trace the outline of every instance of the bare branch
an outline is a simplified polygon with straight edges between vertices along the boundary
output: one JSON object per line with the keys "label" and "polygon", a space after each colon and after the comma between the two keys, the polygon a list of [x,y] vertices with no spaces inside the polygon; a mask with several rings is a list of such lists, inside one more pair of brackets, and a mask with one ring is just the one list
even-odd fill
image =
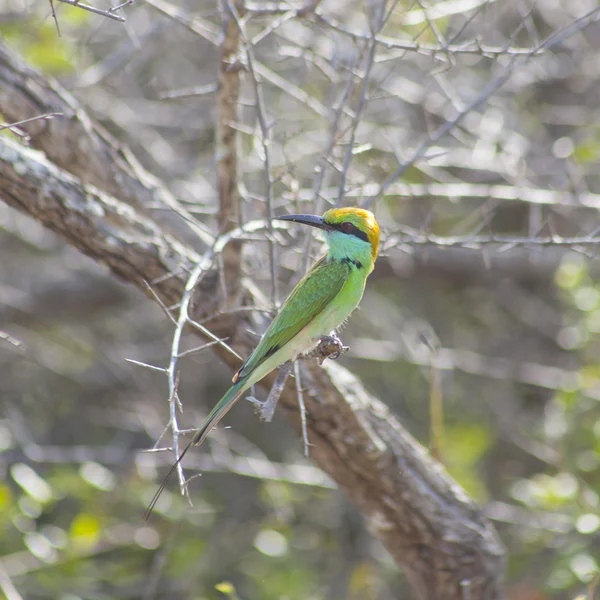
{"label": "bare branch", "polygon": [[290,360],[279,367],[277,376],[269,392],[267,399],[264,402],[252,397],[247,398],[256,405],[256,411],[261,419],[267,422],[271,422],[273,418],[275,411],[278,402],[287,380],[292,370],[293,364]]}
{"label": "bare branch", "polygon": [[[276,247],[272,236],[273,230],[272,220],[273,216],[272,189],[273,185],[271,173],[270,150],[270,130],[271,126],[268,122],[262,87],[255,70],[254,65],[256,61],[252,46],[263,36],[258,36],[250,42],[246,39],[243,26],[236,8],[230,1],[229,8],[246,46],[246,55],[248,67],[254,87],[256,102],[256,113],[260,129],[260,141],[262,146],[264,169],[266,217],[268,221],[270,235],[268,240],[272,295],[273,304],[277,307],[279,302],[278,283],[276,272],[277,257],[276,252]],[[283,22],[283,18],[269,28],[269,32]]]}
{"label": "bare branch", "polygon": [[[600,194],[585,191],[577,194],[570,192],[533,187],[492,184],[480,184],[464,182],[458,183],[434,183],[418,184],[401,181],[392,185],[385,191],[384,196],[395,196],[406,197],[410,199],[429,198],[440,198],[453,201],[460,199],[493,199],[501,201],[513,201],[536,205],[579,207],[600,210]],[[366,196],[372,196],[377,190],[377,184],[371,183],[346,191],[346,198],[360,198]],[[295,197],[305,201],[313,199],[313,190],[306,188],[295,192]],[[321,190],[321,194],[328,198],[334,198],[338,189],[331,187]],[[284,197],[290,197],[287,193]]]}
{"label": "bare branch", "polygon": [[[429,367],[435,366],[439,370],[454,370],[473,375],[508,381],[514,381],[547,389],[557,390],[566,389],[577,385],[578,372],[532,362],[517,361],[503,357],[490,357],[469,350],[450,348],[439,348],[433,357],[430,352],[425,353],[402,347],[400,343],[387,340],[370,340],[363,337],[356,346],[353,354],[365,359],[385,361],[403,360],[412,364]],[[600,389],[590,388],[580,393],[596,400],[600,399]]]}
{"label": "bare branch", "polygon": [[[126,146],[119,143],[101,126],[90,119],[75,98],[56,82],[43,76],[31,68],[0,42],[0,113],[9,121],[33,120],[22,127],[30,139],[31,146],[44,152],[53,163],[76,176],[85,184],[90,184],[123,201],[150,212],[155,206],[167,208],[180,216],[184,224],[209,247],[215,238],[212,233],[195,219],[156,178],[142,167]],[[38,120],[40,115],[62,113],[62,119]]]}
{"label": "bare branch", "polygon": [[[302,377],[312,458],[344,488],[363,514],[373,534],[379,537],[399,563],[423,599],[462,599],[461,582],[469,582],[472,596],[486,600],[498,600],[502,595],[503,551],[492,527],[467,497],[427,455],[423,448],[405,431],[384,405],[368,394],[357,379],[341,367],[331,364],[322,366],[302,364]],[[202,258],[182,246],[146,217],[139,215],[133,208],[83,185],[75,179],[51,165],[38,154],[7,140],[0,139],[0,198],[15,208],[27,212],[85,253],[107,265],[114,273],[148,293],[145,281],[155,281],[153,288],[165,305],[175,304],[183,296],[185,281],[179,274],[164,278],[184,264],[189,272]],[[280,401],[295,426],[302,431],[295,390],[285,389]],[[245,333],[246,328],[241,313],[235,324],[236,350],[247,355],[254,342]],[[239,365],[239,360],[216,344],[213,348],[223,360],[236,369]],[[273,374],[264,380],[265,386],[273,382]],[[210,296],[215,290],[203,290],[197,292]]]}
{"label": "bare branch", "polygon": [[[147,0],[145,2],[166,16],[186,27],[190,31],[205,39],[219,48],[222,42],[219,32],[212,23],[197,17],[192,18],[178,8],[163,0]],[[319,116],[325,117],[329,116],[329,109],[324,105],[300,87],[276,73],[256,60],[254,66],[255,73],[263,79],[300,103],[306,106]]]}
{"label": "bare branch", "polygon": [[94,7],[83,3],[78,0],[58,0],[59,2],[73,6],[93,13],[99,15],[121,22],[125,22],[126,19],[115,14],[114,15],[114,11],[132,2],[127,2],[120,6],[113,9],[108,10],[104,10],[100,9]]}
{"label": "bare branch", "polygon": [[38,120],[43,120],[50,119],[64,115],[61,113],[51,113],[49,114],[41,115],[22,120],[17,122],[6,124],[0,124],[0,131],[2,130],[9,129],[13,133],[24,140],[26,143],[30,140],[29,136],[20,130],[19,126]]}
{"label": "bare branch", "polygon": [[[530,55],[522,56],[517,55],[512,57],[499,76],[489,82],[479,94],[474,98],[452,119],[447,121],[436,130],[415,150],[410,159],[404,162],[379,185],[376,193],[365,201],[364,205],[368,207],[372,204],[375,198],[385,193],[391,185],[405,173],[408,168],[423,157],[428,149],[452,130],[469,114],[482,104],[509,80],[515,69],[525,64],[535,53]],[[562,42],[569,37],[591,25],[600,18],[600,8],[595,8],[560,30],[552,33],[535,50],[549,49]]]}
{"label": "bare branch", "polygon": [[301,431],[304,448],[304,455],[309,458],[309,449],[310,443],[307,428],[307,424],[306,407],[304,401],[304,396],[302,386],[301,374],[299,361],[295,361],[294,366],[294,370],[296,389],[297,399],[300,413],[301,425]]}
{"label": "bare branch", "polygon": [[[218,111],[218,118],[216,130],[217,174],[217,182],[219,198],[218,224],[220,233],[228,232],[239,225],[241,216],[240,199],[238,188],[238,155],[236,130],[233,125],[237,122],[237,111],[240,83],[240,72],[241,66],[237,60],[240,43],[240,31],[230,10],[223,5],[224,33],[221,45],[221,56],[219,70],[219,84],[217,97]],[[225,308],[235,306],[238,294],[241,271],[241,243],[228,244],[219,259],[223,262],[220,274],[225,295],[222,300]]]}
{"label": "bare branch", "polygon": [[449,248],[456,247],[472,249],[480,249],[485,246],[493,246],[497,252],[503,252],[514,248],[518,246],[565,247],[573,249],[581,249],[587,247],[595,249],[600,245],[600,237],[597,237],[597,231],[592,235],[574,237],[570,238],[557,236],[534,236],[528,237],[493,235],[455,236],[437,236],[432,234],[415,232],[414,234],[392,234],[384,241],[383,248],[386,252],[398,246],[424,246],[428,245]]}
{"label": "bare branch", "polygon": [[[32,216],[86,254],[105,264],[118,278],[134,283],[148,295],[146,283],[179,269],[191,270],[201,259],[198,255],[178,242],[175,238],[165,233],[149,218],[140,214],[134,208],[82,183],[47,161],[41,153],[25,148],[6,138],[0,138],[0,198],[9,205]],[[170,304],[181,299],[182,279],[178,274],[163,279],[154,286],[156,292]],[[102,225],[110,220],[110,228]]]}
{"label": "bare branch", "polygon": [[372,20],[374,23],[373,28],[366,52],[365,66],[359,96],[359,101],[350,131],[350,139],[347,146],[343,165],[341,171],[341,177],[336,206],[341,206],[346,190],[346,180],[350,166],[354,150],[356,131],[363,111],[367,102],[367,95],[370,83],[370,76],[374,64],[377,45],[375,39],[377,33],[382,30],[386,22],[385,11],[386,3],[382,2],[374,8],[377,14]]}

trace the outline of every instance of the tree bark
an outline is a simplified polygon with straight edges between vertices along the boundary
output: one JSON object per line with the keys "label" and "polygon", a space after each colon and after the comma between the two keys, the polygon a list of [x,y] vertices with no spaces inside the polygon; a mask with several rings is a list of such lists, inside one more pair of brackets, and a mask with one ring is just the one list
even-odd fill
{"label": "tree bark", "polygon": [[[371,532],[382,541],[404,571],[419,597],[425,600],[496,600],[503,597],[504,552],[495,530],[464,492],[409,434],[381,402],[369,394],[351,372],[329,361],[323,367],[303,362],[302,367],[312,459],[344,489],[361,512]],[[188,273],[202,257],[167,231],[144,208],[156,192],[168,194],[163,186],[152,177],[154,193],[148,192],[147,175],[139,165],[132,172],[129,159],[113,164],[111,156],[129,157],[129,153],[95,125],[78,104],[57,84],[28,69],[0,45],[0,113],[16,121],[46,112],[69,111],[71,118],[62,121],[36,122],[27,128],[33,146],[45,150],[46,156],[0,136],[0,199],[18,210],[27,213],[92,258],[106,265],[112,273],[167,305],[177,304],[183,295]],[[236,350],[244,357],[253,349],[243,312],[230,321]],[[296,429],[301,430],[296,394],[289,385],[284,391],[280,403]],[[196,292],[196,306],[217,293],[209,282]],[[235,370],[240,361],[217,345],[212,349]],[[78,137],[77,157],[62,147],[75,131]],[[121,173],[131,178],[126,193],[117,184]],[[77,165],[104,164],[89,173]],[[264,381],[267,386],[275,379],[273,374]]]}

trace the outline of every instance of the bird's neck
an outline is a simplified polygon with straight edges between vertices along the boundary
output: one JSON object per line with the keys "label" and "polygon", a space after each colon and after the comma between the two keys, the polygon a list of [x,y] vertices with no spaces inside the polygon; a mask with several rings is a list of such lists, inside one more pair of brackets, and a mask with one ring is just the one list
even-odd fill
{"label": "bird's neck", "polygon": [[355,236],[344,234],[340,232],[332,232],[328,241],[329,249],[327,255],[328,260],[334,260],[348,262],[358,269],[364,270],[365,276],[373,270],[374,264],[373,252],[371,244]]}

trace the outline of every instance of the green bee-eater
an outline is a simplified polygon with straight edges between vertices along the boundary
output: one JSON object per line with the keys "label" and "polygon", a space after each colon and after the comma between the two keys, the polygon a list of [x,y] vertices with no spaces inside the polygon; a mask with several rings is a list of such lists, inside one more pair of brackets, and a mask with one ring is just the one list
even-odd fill
{"label": "green bee-eater", "polygon": [[[315,347],[322,336],[329,334],[341,325],[355,309],[362,298],[367,277],[373,270],[379,247],[380,230],[373,214],[369,211],[357,208],[329,209],[322,217],[311,215],[287,215],[278,218],[312,226],[324,230],[329,251],[318,260],[290,294],[251,355],[233,377],[233,385],[215,406],[191,442],[182,452],[170,475],[192,445],[200,445],[246,390],[259,381],[280,365],[296,358]],[[164,486],[164,482],[148,509],[151,510]]]}

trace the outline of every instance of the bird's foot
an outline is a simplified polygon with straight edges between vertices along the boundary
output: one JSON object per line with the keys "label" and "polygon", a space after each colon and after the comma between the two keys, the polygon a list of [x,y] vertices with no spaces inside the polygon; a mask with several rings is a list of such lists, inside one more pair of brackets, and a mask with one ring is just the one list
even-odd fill
{"label": "bird's foot", "polygon": [[318,344],[315,349],[310,352],[306,357],[313,358],[317,358],[319,364],[323,364],[324,360],[328,358],[332,360],[338,359],[341,355],[349,350],[349,346],[345,346],[338,336],[332,335],[325,336],[321,336]]}
{"label": "bird's foot", "polygon": [[254,409],[256,413],[260,415],[261,412],[263,408],[266,403],[266,401],[262,401],[255,397],[256,396],[248,395],[250,396],[246,396],[246,400],[250,402],[254,405]]}
{"label": "bird's foot", "polygon": [[263,402],[252,396],[246,398],[253,403],[255,407],[255,411],[261,420],[271,422],[280,396],[285,385],[286,381],[290,374],[293,364],[290,360],[281,366],[278,374],[266,400]]}
{"label": "bird's foot", "polygon": [[273,399],[270,394],[266,401],[262,401],[253,396],[247,396],[247,400],[251,402],[254,406],[254,413],[258,416],[261,421],[265,421],[269,422],[272,420],[275,410],[277,404],[278,398]]}

